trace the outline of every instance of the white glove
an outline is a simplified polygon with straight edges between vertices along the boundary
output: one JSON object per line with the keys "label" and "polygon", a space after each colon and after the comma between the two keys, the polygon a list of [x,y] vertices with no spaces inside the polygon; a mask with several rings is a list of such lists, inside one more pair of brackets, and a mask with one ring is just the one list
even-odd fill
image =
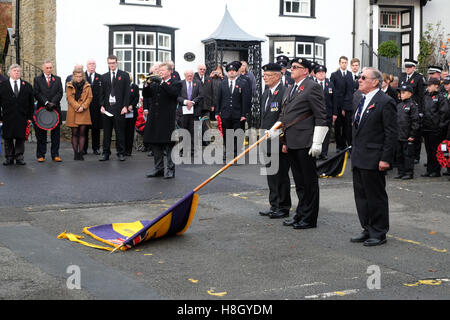
{"label": "white glove", "polygon": [[308,154],[312,156],[312,157],[316,157],[320,155],[322,151],[322,144],[328,132],[329,128],[325,126],[316,126],[314,129],[313,142]]}
{"label": "white glove", "polygon": [[281,133],[281,129],[278,128],[280,128],[282,123],[279,121],[277,121],[272,127],[270,130],[266,130],[265,134],[266,133],[268,133],[268,138],[271,139],[277,138]]}

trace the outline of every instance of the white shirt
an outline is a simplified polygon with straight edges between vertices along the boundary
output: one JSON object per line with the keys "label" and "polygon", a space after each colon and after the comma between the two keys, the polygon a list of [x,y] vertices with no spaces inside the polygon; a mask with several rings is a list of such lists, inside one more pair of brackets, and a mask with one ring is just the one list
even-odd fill
{"label": "white shirt", "polygon": [[[188,82],[186,79],[186,89],[187,91],[189,87],[189,83],[191,84],[191,87],[193,93],[193,81],[191,82]],[[187,105],[187,101],[190,101],[186,99],[184,101],[184,105]],[[194,103],[195,105],[195,102]]]}
{"label": "white shirt", "polygon": [[[366,97],[363,108],[361,114],[360,121],[360,123],[362,119],[365,111],[372,99],[378,92],[380,89],[377,88],[370,92],[366,95],[364,96]],[[356,113],[355,114],[356,116]]]}
{"label": "white shirt", "polygon": [[[14,93],[14,86],[15,80],[14,80],[11,78],[9,78],[12,90]],[[21,81],[20,78],[17,80],[15,81],[17,81],[18,91],[20,92]]]}

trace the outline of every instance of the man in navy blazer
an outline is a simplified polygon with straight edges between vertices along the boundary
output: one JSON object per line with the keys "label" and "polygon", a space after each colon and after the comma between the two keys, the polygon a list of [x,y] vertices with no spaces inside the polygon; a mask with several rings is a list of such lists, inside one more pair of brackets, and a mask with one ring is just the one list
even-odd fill
{"label": "man in navy blazer", "polygon": [[386,184],[385,177],[386,171],[393,165],[395,147],[397,136],[397,129],[396,106],[395,101],[380,90],[383,79],[380,71],[374,68],[364,68],[359,81],[359,90],[362,94],[359,99],[355,99],[355,110],[353,116],[353,141],[351,157],[353,176],[354,195],[358,215],[363,231],[359,236],[351,238],[351,242],[363,242],[365,246],[373,246],[380,245],[386,242],[386,234],[389,229],[389,215],[388,196],[385,189]]}
{"label": "man in navy blazer", "polygon": [[348,58],[342,55],[339,60],[340,69],[332,73],[330,79],[334,87],[334,97],[338,110],[338,114],[334,117],[335,121],[335,129],[336,149],[337,151],[342,150],[351,145],[352,135],[352,126],[351,122],[353,106],[352,108],[353,86],[354,86],[353,81],[352,73],[346,70],[348,63]]}
{"label": "man in navy blazer", "polygon": [[[248,107],[250,105],[251,95],[251,90],[248,85],[247,81],[237,76],[239,75],[238,71],[241,66],[240,61],[235,61],[227,64],[226,69],[228,77],[222,81],[216,96],[216,106],[215,110],[216,114],[216,119],[220,116],[222,120],[224,152],[224,161],[226,157],[226,151],[227,129],[235,131],[241,128],[241,122],[246,120],[246,116],[249,112]],[[234,157],[237,157],[237,138],[235,135],[233,147]],[[228,152],[232,153],[229,149]]]}

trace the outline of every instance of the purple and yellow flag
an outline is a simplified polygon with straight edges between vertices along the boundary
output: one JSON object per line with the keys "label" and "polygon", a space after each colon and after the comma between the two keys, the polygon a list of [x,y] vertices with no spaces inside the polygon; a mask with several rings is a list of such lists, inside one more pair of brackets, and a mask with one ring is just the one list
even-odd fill
{"label": "purple and yellow flag", "polygon": [[83,229],[84,233],[89,235],[95,239],[113,247],[113,248],[95,245],[81,240],[84,237],[64,232],[57,237],[60,239],[67,239],[90,247],[112,251],[119,249],[124,251],[133,247],[147,240],[159,238],[164,236],[179,235],[183,234],[189,227],[195,215],[198,202],[198,196],[193,190],[154,220],[141,220],[130,223],[116,223],[87,227]]}

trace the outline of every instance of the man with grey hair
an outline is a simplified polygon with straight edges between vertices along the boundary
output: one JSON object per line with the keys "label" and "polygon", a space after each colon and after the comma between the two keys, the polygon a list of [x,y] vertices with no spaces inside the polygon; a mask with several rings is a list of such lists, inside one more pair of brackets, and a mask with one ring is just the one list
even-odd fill
{"label": "man with grey hair", "polygon": [[24,155],[27,121],[32,119],[34,108],[34,101],[33,90],[30,84],[20,79],[21,75],[21,67],[14,63],[9,69],[9,74],[10,78],[3,82],[0,86],[0,125],[2,126],[3,136],[5,143],[5,160],[2,164],[6,166],[14,164],[14,159],[18,165],[25,165],[23,154]]}
{"label": "man with grey hair", "polygon": [[380,90],[381,84],[383,80],[381,72],[377,68],[364,68],[359,79],[359,90],[362,94],[360,99],[354,99],[355,106],[352,121],[353,125],[352,136],[352,146],[351,159],[353,175],[354,196],[358,215],[363,232],[358,236],[351,238],[351,242],[364,243],[364,246],[376,246],[386,243],[386,234],[389,229],[389,213],[388,196],[385,189],[386,183],[385,178],[386,172],[393,164],[395,146],[397,138],[397,122],[395,101]]}

